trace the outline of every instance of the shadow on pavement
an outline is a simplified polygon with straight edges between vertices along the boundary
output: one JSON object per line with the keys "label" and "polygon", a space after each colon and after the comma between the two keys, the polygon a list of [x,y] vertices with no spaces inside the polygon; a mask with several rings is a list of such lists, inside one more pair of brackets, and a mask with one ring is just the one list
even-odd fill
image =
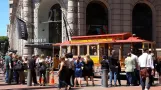
{"label": "shadow on pavement", "polygon": [[16,84],[0,84],[0,86],[5,86],[14,85],[18,85]]}
{"label": "shadow on pavement", "polygon": [[[48,89],[53,89],[51,88],[56,89],[58,87],[53,86],[51,87],[32,87],[20,88],[8,89],[2,89],[5,90],[33,90],[40,89],[38,90],[43,89],[41,90]],[[75,90],[80,89],[82,88],[73,88],[69,90]]]}
{"label": "shadow on pavement", "polygon": [[5,90],[30,90],[43,89],[41,90],[45,89],[58,88],[56,87],[52,86],[54,87],[30,87],[20,88],[8,89],[2,89]]}

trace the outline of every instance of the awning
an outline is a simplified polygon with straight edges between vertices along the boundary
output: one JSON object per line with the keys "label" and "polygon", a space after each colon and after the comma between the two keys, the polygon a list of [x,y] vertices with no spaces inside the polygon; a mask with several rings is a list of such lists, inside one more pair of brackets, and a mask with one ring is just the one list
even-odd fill
{"label": "awning", "polygon": [[46,49],[52,49],[53,48],[52,43],[41,43],[39,44],[27,44],[24,46],[29,47],[35,48]]}

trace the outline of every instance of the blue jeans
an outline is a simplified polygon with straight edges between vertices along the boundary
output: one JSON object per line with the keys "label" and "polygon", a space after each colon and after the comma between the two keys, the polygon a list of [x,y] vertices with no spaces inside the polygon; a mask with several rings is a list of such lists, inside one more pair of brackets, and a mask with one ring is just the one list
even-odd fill
{"label": "blue jeans", "polygon": [[128,84],[133,84],[133,72],[126,72],[126,76],[127,78]]}
{"label": "blue jeans", "polygon": [[6,70],[5,76],[6,74],[5,78],[5,82],[8,83],[9,81],[9,72],[10,74],[9,70]]}
{"label": "blue jeans", "polygon": [[[140,82],[142,87],[142,90],[144,90],[146,88],[149,90],[151,85],[150,82],[151,73],[151,69],[149,69],[148,72],[150,76],[148,77],[143,78],[143,77],[140,78]],[[140,68],[143,69],[145,68]]]}
{"label": "blue jeans", "polygon": [[141,83],[140,81],[142,88],[142,90],[146,89],[144,88],[150,89],[150,78],[148,77],[146,78],[140,78]]}
{"label": "blue jeans", "polygon": [[114,83],[116,86],[117,80],[117,71],[110,71],[110,83],[112,86],[112,80],[114,76]]}
{"label": "blue jeans", "polygon": [[6,78],[5,76],[6,83],[9,83],[10,84],[12,80],[12,75],[13,77],[12,72],[12,70],[10,69],[8,70],[6,70]]}

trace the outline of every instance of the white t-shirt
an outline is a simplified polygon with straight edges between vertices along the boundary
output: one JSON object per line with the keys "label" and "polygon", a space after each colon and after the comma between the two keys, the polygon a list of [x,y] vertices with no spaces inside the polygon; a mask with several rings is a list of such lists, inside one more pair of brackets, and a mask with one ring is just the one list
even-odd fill
{"label": "white t-shirt", "polygon": [[142,67],[149,67],[153,69],[154,69],[154,67],[152,55],[145,53],[144,53],[138,58],[139,64],[139,66]]}
{"label": "white t-shirt", "polygon": [[36,63],[40,63],[46,60],[38,58],[36,59]]}
{"label": "white t-shirt", "polygon": [[136,66],[138,63],[138,58],[135,54],[131,54],[131,57],[134,61],[135,59],[135,68],[139,68]]}

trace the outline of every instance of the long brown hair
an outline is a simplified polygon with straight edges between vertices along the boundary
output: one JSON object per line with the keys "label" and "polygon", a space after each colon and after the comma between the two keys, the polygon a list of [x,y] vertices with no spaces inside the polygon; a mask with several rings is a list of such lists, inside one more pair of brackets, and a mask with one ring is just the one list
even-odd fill
{"label": "long brown hair", "polygon": [[76,62],[79,63],[81,59],[81,56],[78,56]]}
{"label": "long brown hair", "polygon": [[84,61],[87,65],[88,61],[90,61],[91,60],[90,55],[86,55],[86,59]]}

